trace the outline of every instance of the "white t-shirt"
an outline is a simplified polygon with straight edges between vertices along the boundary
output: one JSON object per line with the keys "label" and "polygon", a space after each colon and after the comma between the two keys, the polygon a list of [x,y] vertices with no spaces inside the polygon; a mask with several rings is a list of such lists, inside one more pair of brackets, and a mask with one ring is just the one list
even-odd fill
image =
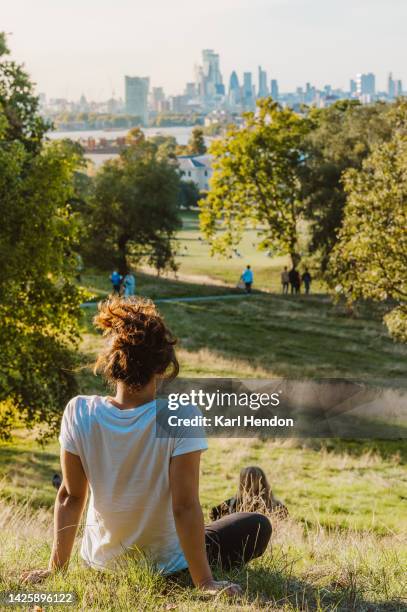
{"label": "white t-shirt", "polygon": [[[181,549],[174,522],[169,481],[169,464],[172,457],[208,448],[205,437],[195,438],[156,438],[156,402],[152,401],[136,408],[121,410],[109,402],[107,398],[96,396],[78,396],[71,400],[64,411],[59,439],[61,446],[70,452],[79,455],[90,486],[90,498],[80,554],[87,564],[96,568],[111,567],[118,558],[131,549],[136,555],[138,551],[147,556],[162,573],[172,573],[187,567],[187,562]],[[189,410],[191,415],[199,413],[198,409],[191,406]]]}

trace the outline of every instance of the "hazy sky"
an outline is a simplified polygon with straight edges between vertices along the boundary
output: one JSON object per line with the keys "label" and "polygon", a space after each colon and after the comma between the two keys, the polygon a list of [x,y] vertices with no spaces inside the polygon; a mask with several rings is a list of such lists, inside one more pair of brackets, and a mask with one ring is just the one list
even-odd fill
{"label": "hazy sky", "polygon": [[186,81],[193,80],[195,63],[200,63],[202,48],[212,48],[219,52],[224,80],[228,83],[231,70],[256,72],[260,63],[268,72],[268,76],[279,80],[281,90],[288,90],[309,81],[318,86],[330,83],[336,86],[348,87],[349,78],[357,72],[375,72],[379,88],[384,88],[389,69],[407,85],[407,0],[1,0],[0,15],[0,29],[11,33],[9,44],[16,59],[24,62],[40,90],[53,97],[78,98],[82,92],[89,98],[99,100],[109,97],[114,90],[116,96],[123,96],[123,75],[150,76],[152,86],[162,85],[169,94],[182,92]]}

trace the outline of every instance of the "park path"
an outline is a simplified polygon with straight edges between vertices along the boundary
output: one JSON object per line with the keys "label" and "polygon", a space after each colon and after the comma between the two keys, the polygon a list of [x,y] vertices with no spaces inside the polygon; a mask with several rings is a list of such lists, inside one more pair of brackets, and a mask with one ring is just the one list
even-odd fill
{"label": "park path", "polygon": [[[168,303],[189,302],[212,301],[216,300],[235,299],[239,299],[251,297],[252,294],[240,293],[242,294],[233,294],[215,295],[201,296],[179,297],[160,298],[154,299],[154,303]],[[85,302],[81,304],[81,308],[85,308],[97,306],[97,302]]]}
{"label": "park path", "polygon": [[[205,274],[193,274],[181,272],[178,269],[177,272],[168,271],[161,277],[165,279],[190,283],[195,284],[234,288],[236,284],[229,283],[219,278],[210,276]],[[147,266],[140,266],[140,272],[153,276],[156,276],[156,271],[153,267]]]}

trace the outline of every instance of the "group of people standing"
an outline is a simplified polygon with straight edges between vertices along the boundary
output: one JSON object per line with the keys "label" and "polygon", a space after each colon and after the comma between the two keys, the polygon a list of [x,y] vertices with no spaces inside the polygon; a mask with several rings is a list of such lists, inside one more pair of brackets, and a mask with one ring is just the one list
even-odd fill
{"label": "group of people standing", "polygon": [[288,268],[289,267],[285,266],[281,274],[281,278],[282,290],[283,294],[288,294],[289,288],[290,286],[291,290],[291,294],[299,294],[301,291],[301,284],[305,285],[304,286],[305,293],[307,296],[310,292],[312,277],[307,267],[301,275],[294,265],[288,272]]}
{"label": "group of people standing", "polygon": [[135,277],[129,269],[124,276],[120,274],[117,270],[114,270],[110,276],[110,280],[112,284],[112,293],[118,295],[122,295],[125,297],[131,297],[135,295],[136,283]]}
{"label": "group of people standing", "polygon": [[[307,296],[310,292],[312,277],[307,267],[301,275],[294,265],[289,271],[287,266],[285,266],[281,274],[282,293],[286,295],[289,291],[289,287],[291,287],[291,294],[299,294],[301,291],[301,284],[303,284],[305,293]],[[254,277],[253,272],[250,265],[248,265],[241,275],[239,283],[242,283],[242,288],[244,288],[247,293],[251,293]]]}

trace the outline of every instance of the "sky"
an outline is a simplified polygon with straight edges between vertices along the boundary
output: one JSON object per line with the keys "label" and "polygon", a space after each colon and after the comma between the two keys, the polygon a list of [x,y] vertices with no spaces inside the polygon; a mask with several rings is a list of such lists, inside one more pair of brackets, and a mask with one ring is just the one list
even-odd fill
{"label": "sky", "polygon": [[258,65],[267,70],[268,78],[278,78],[281,91],[293,90],[308,81],[320,88],[327,84],[348,89],[349,79],[359,72],[375,72],[379,89],[384,89],[388,72],[403,80],[403,87],[407,90],[407,0],[0,0],[0,29],[10,33],[9,42],[13,58],[24,63],[36,84],[38,92],[44,92],[50,97],[78,98],[83,92],[88,99],[103,100],[111,96],[124,97],[124,75],[150,76],[152,86],[163,86],[167,94],[182,93],[185,83],[194,79],[194,65],[201,63],[201,49],[212,48],[220,54],[221,69],[226,85],[233,69],[237,70],[240,79],[243,71],[253,71],[256,83]]}

